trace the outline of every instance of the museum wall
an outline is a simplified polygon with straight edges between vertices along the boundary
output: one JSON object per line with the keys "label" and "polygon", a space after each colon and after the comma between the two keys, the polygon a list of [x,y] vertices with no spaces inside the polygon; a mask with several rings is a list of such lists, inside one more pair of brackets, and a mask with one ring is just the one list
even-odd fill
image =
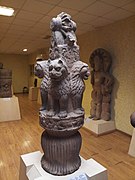
{"label": "museum wall", "polygon": [[[35,76],[34,75],[34,65],[36,61],[36,55],[38,54],[34,53],[33,53],[29,55],[29,62],[28,60],[29,66],[29,70],[30,68],[31,70],[31,73],[29,75],[29,87],[35,86],[34,85],[34,80]],[[33,68],[32,70],[31,68]],[[33,72],[32,73],[32,71],[33,71]],[[38,84],[38,86],[39,86],[39,85]]]}
{"label": "museum wall", "polygon": [[28,79],[29,75],[28,62],[28,56],[26,55],[21,55],[5,54],[0,54],[0,62],[2,62],[4,66],[4,68],[11,69],[12,71],[13,89],[13,93],[19,93],[23,91],[23,87],[28,87]]}
{"label": "museum wall", "polygon": [[44,59],[48,59],[48,54],[49,50],[48,49],[50,48],[45,48],[40,50],[39,50],[29,55],[28,59],[29,69],[30,69],[29,80],[28,79],[29,83],[29,87],[35,86],[34,85],[34,80],[36,77],[38,79],[37,84],[38,88],[40,85],[41,81],[42,80],[38,78],[34,75],[34,66],[36,62],[36,59],[38,55],[43,54]]}
{"label": "museum wall", "polygon": [[[102,27],[95,30],[82,35],[78,37],[78,43],[80,47],[80,51],[81,59],[85,62],[89,64],[89,59],[90,55],[95,49],[100,47],[105,49],[110,52],[113,61],[112,68],[112,73],[115,78],[115,84],[113,89],[112,100],[112,108],[111,106],[112,114],[112,119],[115,120],[117,129],[131,135],[133,130],[132,126],[130,124],[129,119],[132,112],[135,111],[135,16],[119,21],[113,24]],[[86,115],[88,118],[90,109],[91,94],[92,88],[90,84],[90,78],[86,83],[86,90],[84,94],[83,102],[83,106],[85,109]]]}

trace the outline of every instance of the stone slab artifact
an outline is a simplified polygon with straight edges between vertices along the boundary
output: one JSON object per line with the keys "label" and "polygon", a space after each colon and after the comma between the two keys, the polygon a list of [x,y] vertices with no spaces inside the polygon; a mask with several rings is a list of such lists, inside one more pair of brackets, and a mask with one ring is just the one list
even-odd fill
{"label": "stone slab artifact", "polygon": [[78,131],[82,126],[84,122],[84,110],[82,107],[82,102],[83,94],[85,87],[84,80],[87,79],[90,74],[88,65],[80,60],[79,51],[79,47],[77,44],[77,39],[75,34],[76,28],[76,23],[72,20],[70,15],[63,12],[56,16],[58,17],[52,19],[50,27],[52,32],[51,42],[51,46],[49,52],[49,59],[47,60],[37,61],[35,68],[35,75],[43,79],[41,83],[41,92],[42,106],[39,114],[40,124],[45,130],[42,134],[41,139],[41,143],[44,154],[41,160],[41,164],[43,169],[48,172],[54,175],[64,175],[71,174],[79,168],[81,164],[81,160],[79,154],[81,146],[82,140],[80,133]]}
{"label": "stone slab artifact", "polygon": [[112,60],[110,54],[105,49],[99,48],[95,50],[94,50],[90,57],[89,61],[92,68],[93,69],[91,73],[91,82],[93,90],[92,89],[91,97],[92,97],[90,113],[90,118],[94,119],[95,120],[101,120],[99,119],[105,120],[107,121],[111,119],[111,110],[110,106],[111,102],[111,95],[114,82],[114,79],[110,71]]}
{"label": "stone slab artifact", "polygon": [[3,98],[12,97],[12,87],[11,89],[12,83],[12,71],[7,69],[5,69],[4,70],[3,65],[4,64],[0,63],[0,98]]}

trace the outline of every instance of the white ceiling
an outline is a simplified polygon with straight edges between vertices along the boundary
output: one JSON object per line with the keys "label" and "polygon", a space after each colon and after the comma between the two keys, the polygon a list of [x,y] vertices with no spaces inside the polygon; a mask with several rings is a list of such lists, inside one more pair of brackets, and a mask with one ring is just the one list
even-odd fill
{"label": "white ceiling", "polygon": [[[49,24],[52,17],[56,17],[58,13],[64,12],[69,13],[72,17],[72,18],[77,24],[77,32],[76,30],[77,35],[83,34],[88,31],[94,30],[96,28],[103,26],[128,17],[135,15],[135,0],[1,0],[0,5],[11,7],[15,9],[15,17],[8,17],[0,16],[0,53],[25,54],[29,54],[42,48],[48,47],[50,43],[50,39],[45,39],[43,38],[50,34]],[[23,53],[22,49],[28,48],[28,52]]]}

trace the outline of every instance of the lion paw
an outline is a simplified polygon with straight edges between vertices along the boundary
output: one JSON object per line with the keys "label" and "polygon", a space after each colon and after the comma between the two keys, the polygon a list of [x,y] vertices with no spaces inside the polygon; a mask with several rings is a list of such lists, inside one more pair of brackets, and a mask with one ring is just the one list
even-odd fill
{"label": "lion paw", "polygon": [[80,108],[74,110],[75,115],[76,114],[83,114],[84,112],[84,110],[82,108],[78,109]]}
{"label": "lion paw", "polygon": [[61,112],[57,115],[61,118],[63,118],[67,117],[67,112],[65,111],[59,111]]}
{"label": "lion paw", "polygon": [[55,112],[53,110],[49,110],[46,114],[47,114],[47,116],[51,117],[55,115]]}

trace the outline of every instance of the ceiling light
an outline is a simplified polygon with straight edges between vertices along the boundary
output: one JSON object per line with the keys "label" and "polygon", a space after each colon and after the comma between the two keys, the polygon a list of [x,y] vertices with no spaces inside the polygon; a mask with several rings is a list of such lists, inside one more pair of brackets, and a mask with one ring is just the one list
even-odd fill
{"label": "ceiling light", "polygon": [[0,15],[9,16],[13,16],[14,12],[14,9],[13,8],[3,7],[5,6],[0,6]]}
{"label": "ceiling light", "polygon": [[24,52],[28,51],[26,50],[28,49],[23,49]]}

